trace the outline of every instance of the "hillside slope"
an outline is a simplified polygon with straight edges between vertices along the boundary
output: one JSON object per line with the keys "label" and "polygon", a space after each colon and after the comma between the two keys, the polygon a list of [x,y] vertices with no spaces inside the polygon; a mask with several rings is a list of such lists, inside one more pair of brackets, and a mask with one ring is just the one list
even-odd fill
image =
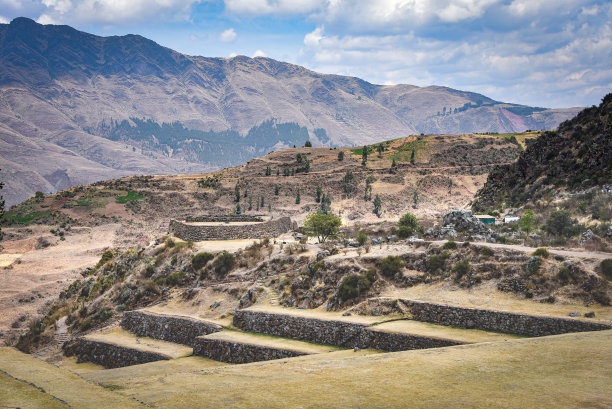
{"label": "hillside slope", "polygon": [[[408,85],[383,86],[371,84],[358,78],[315,73],[302,67],[265,58],[236,57],[231,59],[196,57],[181,54],[136,35],[101,37],[81,32],[67,26],[40,25],[26,18],[17,18],[9,24],[0,24],[0,134],[5,144],[0,161],[7,183],[5,196],[9,205],[29,197],[36,191],[51,191],[78,184],[130,174],[188,173],[234,165],[276,149],[302,145],[308,137],[317,145],[356,145],[421,133],[513,132],[529,129],[550,129],[576,113],[577,109],[543,109],[498,102],[482,95],[435,86],[419,87]],[[29,163],[27,175],[15,163]],[[68,156],[44,155],[47,151],[59,151]]]}
{"label": "hillside slope", "polygon": [[600,106],[588,108],[579,113],[574,119],[562,123],[556,132],[545,132],[523,152],[515,163],[495,167],[489,175],[486,183],[476,196],[473,206],[474,210],[483,211],[502,206],[519,206],[537,199],[550,192],[573,191],[594,186],[609,185],[612,181],[612,93],[604,97]]}

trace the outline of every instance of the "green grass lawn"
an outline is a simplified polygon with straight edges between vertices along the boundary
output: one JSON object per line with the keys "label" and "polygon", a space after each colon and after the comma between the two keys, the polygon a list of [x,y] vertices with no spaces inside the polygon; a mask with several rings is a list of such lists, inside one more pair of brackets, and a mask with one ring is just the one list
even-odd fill
{"label": "green grass lawn", "polygon": [[117,203],[121,204],[125,204],[129,202],[141,199],[145,198],[144,197],[143,195],[136,194],[136,193],[132,191],[128,191],[126,195],[117,197],[116,202]]}

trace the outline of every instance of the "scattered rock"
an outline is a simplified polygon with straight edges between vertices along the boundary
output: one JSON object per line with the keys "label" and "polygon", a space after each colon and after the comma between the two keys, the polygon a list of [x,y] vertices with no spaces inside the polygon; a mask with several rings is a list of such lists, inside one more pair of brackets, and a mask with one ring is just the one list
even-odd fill
{"label": "scattered rock", "polygon": [[256,302],[257,298],[256,293],[253,289],[249,289],[242,297],[239,302],[239,308],[241,309],[246,308],[252,305]]}
{"label": "scattered rock", "polygon": [[219,301],[215,301],[214,303],[210,305],[211,310],[212,309],[215,309],[221,305],[221,302]]}
{"label": "scattered rock", "polygon": [[351,316],[351,313],[347,311],[342,314],[344,316]]}
{"label": "scattered rock", "polygon": [[414,236],[410,236],[412,237],[408,238],[408,242],[414,243],[415,242],[424,242],[424,240],[420,238]]}
{"label": "scattered rock", "polygon": [[595,317],[595,313],[591,311],[592,312],[588,312],[583,315],[588,318],[593,318]]}
{"label": "scattered rock", "polygon": [[360,351],[360,348],[358,347],[354,347],[353,351],[354,349],[354,352],[356,352]]}
{"label": "scattered rock", "polygon": [[381,237],[377,237],[379,238],[373,238],[371,239],[371,243],[375,245],[380,244],[382,244],[384,241],[385,240]]}
{"label": "scattered rock", "polygon": [[316,260],[319,261],[325,258],[330,256],[330,252],[326,250],[321,250],[323,251],[319,251],[316,255]]}
{"label": "scattered rock", "polygon": [[578,317],[582,315],[578,312],[570,312],[569,315],[571,317]]}

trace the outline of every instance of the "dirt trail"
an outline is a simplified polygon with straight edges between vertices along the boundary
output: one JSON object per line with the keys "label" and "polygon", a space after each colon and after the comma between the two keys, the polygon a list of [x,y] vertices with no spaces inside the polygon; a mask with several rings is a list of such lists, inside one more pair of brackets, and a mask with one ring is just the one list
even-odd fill
{"label": "dirt trail", "polygon": [[[548,251],[552,254],[569,257],[605,259],[612,258],[612,253],[601,252],[585,251],[564,250],[547,248]],[[501,248],[526,252],[529,253],[534,252],[537,248],[518,245],[505,244],[481,242],[470,242],[471,245],[484,246],[495,248]],[[434,241],[434,243],[443,244],[447,241],[442,240],[440,241]]]}

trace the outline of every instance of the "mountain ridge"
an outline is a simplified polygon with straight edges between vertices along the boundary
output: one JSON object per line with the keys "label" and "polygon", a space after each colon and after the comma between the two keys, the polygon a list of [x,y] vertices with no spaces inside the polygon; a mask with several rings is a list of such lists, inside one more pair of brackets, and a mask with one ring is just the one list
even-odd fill
{"label": "mountain ridge", "polygon": [[[0,155],[0,165],[7,183],[5,196],[9,205],[25,199],[38,190],[50,191],[68,187],[53,182],[56,171],[67,175],[66,184],[71,185],[139,173],[152,174],[202,172],[238,164],[272,150],[297,144],[293,139],[281,137],[274,143],[262,145],[247,138],[252,130],[271,120],[278,124],[292,124],[305,130],[315,146],[356,146],[421,133],[513,132],[529,129],[549,129],[578,112],[576,108],[543,110],[495,101],[483,95],[439,86],[421,87],[404,84],[390,86],[372,84],[359,78],[317,73],[300,66],[261,57],[216,58],[184,55],[138,35],[101,37],[79,31],[69,26],[41,25],[27,18],[17,18],[9,24],[0,24],[0,135],[6,146]],[[147,141],[134,141],[125,135],[111,142],[101,130],[101,125],[112,120],[129,122],[132,118],[170,124],[176,123],[188,130],[213,133],[236,132],[242,139],[235,158],[219,160],[212,154],[201,160],[200,148],[183,144],[179,151],[166,146],[151,151],[158,135],[151,135]],[[58,152],[59,157],[40,163],[48,149]],[[226,143],[218,152],[230,152],[236,147]],[[515,115],[508,109],[521,109],[529,115]],[[33,163],[18,172],[15,163]],[[75,156],[85,160],[73,162]]]}

